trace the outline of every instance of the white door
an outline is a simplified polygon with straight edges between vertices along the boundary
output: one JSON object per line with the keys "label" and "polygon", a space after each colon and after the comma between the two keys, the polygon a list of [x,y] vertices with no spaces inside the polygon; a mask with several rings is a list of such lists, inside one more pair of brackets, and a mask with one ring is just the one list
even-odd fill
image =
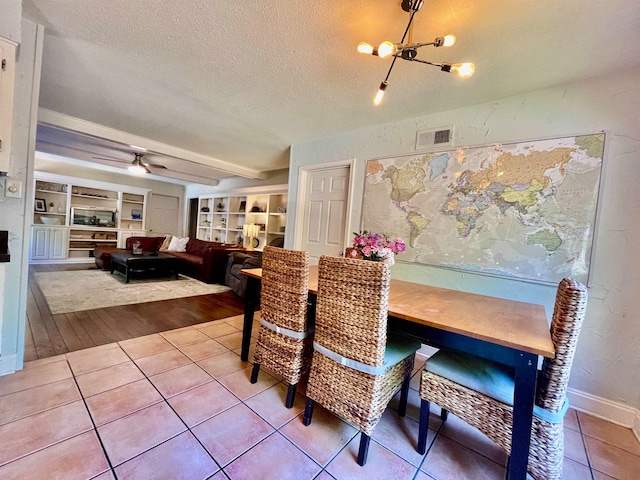
{"label": "white door", "polygon": [[301,249],[308,251],[314,263],[322,254],[333,255],[340,255],[345,249],[345,232],[347,221],[349,198],[350,166],[338,166],[338,167],[310,170],[307,174],[303,195],[304,201],[303,207],[304,213],[302,228],[302,239]]}
{"label": "white door", "polygon": [[155,194],[152,193],[149,208],[148,236],[179,235],[180,231],[180,216],[179,208],[180,202],[178,197]]}

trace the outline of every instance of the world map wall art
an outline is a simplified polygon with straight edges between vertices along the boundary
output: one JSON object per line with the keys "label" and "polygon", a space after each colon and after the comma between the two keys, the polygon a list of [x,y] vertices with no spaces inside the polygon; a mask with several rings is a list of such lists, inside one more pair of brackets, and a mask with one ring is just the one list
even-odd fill
{"label": "world map wall art", "polygon": [[604,148],[605,133],[445,150],[440,152],[418,153],[368,161],[364,189],[362,228],[406,239],[406,251],[397,256],[397,260],[543,283],[556,284],[567,275],[586,284],[588,277]]}

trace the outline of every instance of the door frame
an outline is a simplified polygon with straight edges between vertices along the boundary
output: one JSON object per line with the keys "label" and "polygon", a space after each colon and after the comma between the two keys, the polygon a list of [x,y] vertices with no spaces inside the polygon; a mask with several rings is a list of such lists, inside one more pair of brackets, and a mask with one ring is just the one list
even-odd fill
{"label": "door frame", "polygon": [[356,158],[348,159],[310,165],[299,168],[297,191],[296,207],[294,241],[294,249],[301,249],[303,242],[303,234],[304,218],[306,213],[305,206],[307,199],[307,186],[309,179],[311,173],[320,170],[327,170],[339,167],[349,167],[349,179],[346,215],[345,229],[343,242],[345,247],[348,246],[351,240],[352,222],[351,214],[353,209],[353,188],[355,177],[355,168]]}

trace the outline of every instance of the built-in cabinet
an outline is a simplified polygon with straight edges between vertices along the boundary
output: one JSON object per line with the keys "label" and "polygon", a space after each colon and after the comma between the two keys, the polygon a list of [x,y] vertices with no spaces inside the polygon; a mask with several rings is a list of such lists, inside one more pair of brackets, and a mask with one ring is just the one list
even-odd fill
{"label": "built-in cabinet", "polygon": [[67,258],[67,253],[69,233],[68,228],[60,227],[33,226],[32,230],[31,241],[31,260],[62,260]]}
{"label": "built-in cabinet", "polygon": [[95,245],[124,246],[128,237],[146,235],[145,218],[148,190],[120,185],[36,172],[35,181],[34,208],[30,258],[34,261],[45,261],[66,259],[68,261],[90,261]]}
{"label": "built-in cabinet", "polygon": [[231,243],[242,243],[245,247],[249,247],[249,238],[243,235],[243,225],[248,224],[254,224],[259,226],[259,234],[254,240],[254,248],[261,251],[264,246],[272,243],[274,239],[284,238],[286,226],[287,193],[256,193],[229,195],[204,195],[199,197],[199,204],[197,234],[197,238],[204,240]]}

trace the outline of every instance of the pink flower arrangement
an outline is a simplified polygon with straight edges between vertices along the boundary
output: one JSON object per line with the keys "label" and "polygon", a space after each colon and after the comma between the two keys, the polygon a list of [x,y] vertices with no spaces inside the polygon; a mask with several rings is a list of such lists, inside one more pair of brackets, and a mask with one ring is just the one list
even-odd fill
{"label": "pink flower arrangement", "polygon": [[400,253],[405,251],[405,243],[402,238],[398,237],[391,240],[384,234],[370,232],[364,230],[359,233],[354,233],[353,248],[349,254],[355,258],[361,255],[365,260],[382,261],[388,259],[392,259],[394,254]]}

